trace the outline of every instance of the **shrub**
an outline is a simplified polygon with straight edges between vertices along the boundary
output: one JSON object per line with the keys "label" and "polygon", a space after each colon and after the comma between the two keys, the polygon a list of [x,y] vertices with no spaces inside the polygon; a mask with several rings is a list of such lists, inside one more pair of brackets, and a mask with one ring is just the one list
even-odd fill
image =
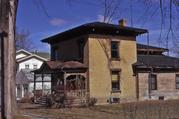
{"label": "shrub", "polygon": [[91,98],[89,98],[88,102],[88,106],[93,106],[97,103],[97,99],[93,97]]}

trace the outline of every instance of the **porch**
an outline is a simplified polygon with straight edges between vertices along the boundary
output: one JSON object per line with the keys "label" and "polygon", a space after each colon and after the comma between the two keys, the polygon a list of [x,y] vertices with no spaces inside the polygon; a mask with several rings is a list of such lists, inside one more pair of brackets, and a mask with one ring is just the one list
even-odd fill
{"label": "porch", "polygon": [[[51,98],[52,100],[53,101],[61,103],[62,97],[63,99],[63,101],[69,101],[69,99],[74,101],[79,100],[85,102],[88,97],[88,82],[86,74],[87,68],[85,65],[79,62],[75,61],[62,62],[60,61],[48,61],[43,63],[40,69],[33,71],[34,73],[34,100],[35,102],[41,97]],[[51,77],[51,93],[46,93],[44,92],[43,83],[45,76],[49,76],[50,75]],[[39,93],[36,87],[37,77],[38,77],[41,76],[42,80],[42,91],[43,92]],[[80,103],[82,102],[77,102]]]}

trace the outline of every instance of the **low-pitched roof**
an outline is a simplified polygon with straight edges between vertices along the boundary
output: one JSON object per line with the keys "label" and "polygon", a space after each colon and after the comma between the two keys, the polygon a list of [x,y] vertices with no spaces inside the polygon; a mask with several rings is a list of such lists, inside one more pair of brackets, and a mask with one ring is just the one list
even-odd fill
{"label": "low-pitched roof", "polygon": [[93,22],[91,23],[84,24],[80,26],[74,28],[58,34],[56,35],[51,36],[42,40],[42,42],[51,43],[53,43],[68,39],[76,37],[83,35],[92,34],[96,34],[109,35],[113,35],[117,36],[121,35],[128,36],[135,36],[149,32],[146,29],[134,28],[133,27],[121,26],[113,24],[98,22]]}
{"label": "low-pitched roof", "polygon": [[135,68],[145,68],[149,67],[158,68],[176,68],[174,69],[178,68],[179,70],[179,58],[172,57],[163,55],[138,55],[137,57],[137,61],[134,65],[137,67]]}
{"label": "low-pitched roof", "polygon": [[29,59],[34,58],[38,59],[42,61],[46,61],[48,60],[35,54],[33,54],[19,59],[17,59],[18,64],[19,63]]}
{"label": "low-pitched roof", "polygon": [[140,51],[146,51],[148,48],[148,50],[159,51],[168,51],[168,49],[154,46],[141,44],[138,43],[137,46],[137,50]]}
{"label": "low-pitched roof", "polygon": [[[34,75],[31,71],[33,70],[27,69],[23,69],[19,71],[16,76],[16,84],[29,84],[29,83],[34,81]],[[50,76],[45,76],[43,80],[44,82],[48,82],[52,80],[51,79]],[[42,78],[41,77],[37,77],[36,79],[37,83],[38,81],[41,82],[42,80]]]}
{"label": "low-pitched roof", "polygon": [[56,72],[64,70],[72,70],[83,69],[87,69],[87,66],[84,64],[77,61],[68,61],[64,62],[60,61],[45,61],[40,68],[40,69],[35,70],[32,72],[39,73],[49,73]]}
{"label": "low-pitched roof", "polygon": [[35,54],[41,57],[46,59],[50,59],[50,54],[46,52],[32,52],[30,53]]}

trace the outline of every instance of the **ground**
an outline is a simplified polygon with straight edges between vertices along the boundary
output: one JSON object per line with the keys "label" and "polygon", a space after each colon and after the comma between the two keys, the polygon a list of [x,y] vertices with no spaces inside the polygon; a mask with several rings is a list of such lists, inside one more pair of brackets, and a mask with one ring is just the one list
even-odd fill
{"label": "ground", "polygon": [[[19,103],[20,114],[26,117],[25,119],[75,119],[125,119],[179,119],[179,100],[173,100],[169,101],[151,101],[137,102],[122,104],[110,104],[101,106],[87,107],[70,108],[54,109],[45,108],[45,107],[37,105],[24,103],[20,104]],[[21,119],[20,117],[17,119]]]}

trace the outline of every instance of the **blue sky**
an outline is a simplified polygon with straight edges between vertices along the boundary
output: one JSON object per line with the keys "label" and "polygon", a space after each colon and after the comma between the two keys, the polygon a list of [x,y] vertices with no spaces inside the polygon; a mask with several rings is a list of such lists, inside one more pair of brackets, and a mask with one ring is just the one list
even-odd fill
{"label": "blue sky", "polygon": [[[103,5],[99,1],[101,0],[68,0],[68,2],[65,0],[53,0],[53,2],[49,0],[42,0],[45,8],[49,16],[46,15],[45,12],[39,4],[37,4],[38,0],[20,0],[18,8],[17,21],[17,28],[27,30],[30,32],[29,40],[30,38],[35,45],[37,50],[42,51],[49,51],[49,47],[47,44],[43,44],[40,40],[49,36],[79,25],[90,22],[99,21],[103,15]],[[132,7],[133,7],[132,11],[133,17],[133,26],[143,28],[149,30],[150,34],[150,43],[153,45],[158,45],[158,41],[160,30],[160,17],[158,4],[157,0],[153,0],[152,4],[145,7],[144,3],[135,2]],[[117,21],[122,18],[126,19],[129,27],[130,25],[130,9],[129,0],[124,0],[119,6],[116,16],[118,16],[111,22],[117,25]],[[146,43],[146,35],[142,35],[144,36],[139,36],[137,41],[141,43]],[[136,1],[138,0],[133,0]]]}

